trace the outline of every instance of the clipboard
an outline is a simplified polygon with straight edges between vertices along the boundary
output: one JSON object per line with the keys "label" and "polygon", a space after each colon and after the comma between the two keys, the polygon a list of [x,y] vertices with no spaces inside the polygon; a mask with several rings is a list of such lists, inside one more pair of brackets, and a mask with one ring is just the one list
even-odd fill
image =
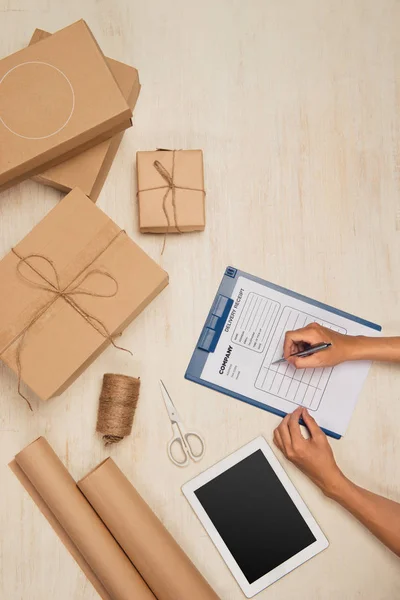
{"label": "clipboard", "polygon": [[[291,412],[299,405],[305,405],[328,436],[340,439],[347,427],[358,397],[370,367],[370,362],[344,363],[321,373],[305,373],[309,368],[296,373],[294,368],[284,363],[275,375],[270,363],[280,355],[284,329],[297,329],[312,321],[317,321],[340,332],[356,335],[378,335],[381,330],[379,325],[237,269],[229,265],[223,277],[185,374],[187,379],[282,417]],[[336,392],[344,393],[348,384],[347,405],[339,398],[336,408],[332,395]],[[239,375],[232,372],[233,354],[238,355]],[[240,377],[247,378],[247,385],[240,382]],[[251,315],[246,322],[245,314]],[[336,410],[341,411],[340,415],[335,414]],[[267,387],[273,379],[272,387]],[[299,390],[293,395],[293,389]]]}

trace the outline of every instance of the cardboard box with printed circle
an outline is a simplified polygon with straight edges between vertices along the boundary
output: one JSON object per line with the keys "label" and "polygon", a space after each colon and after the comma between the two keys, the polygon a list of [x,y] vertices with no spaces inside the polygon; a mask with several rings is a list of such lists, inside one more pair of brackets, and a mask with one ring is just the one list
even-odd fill
{"label": "cardboard box with printed circle", "polygon": [[[68,192],[75,187],[79,187],[92,201],[96,201],[104,184],[123,137],[123,131],[98,145],[33,177],[34,181]],[[130,108],[134,110],[140,91],[140,83],[137,69],[121,62],[108,58],[107,62],[111,71],[115,78],[120,89]],[[30,46],[52,35],[40,29],[36,29],[30,41]]]}
{"label": "cardboard box with printed circle", "polygon": [[0,61],[0,191],[12,185],[41,172],[107,139],[130,126],[132,113],[97,43],[85,22],[81,20],[30,46],[5,58]]}

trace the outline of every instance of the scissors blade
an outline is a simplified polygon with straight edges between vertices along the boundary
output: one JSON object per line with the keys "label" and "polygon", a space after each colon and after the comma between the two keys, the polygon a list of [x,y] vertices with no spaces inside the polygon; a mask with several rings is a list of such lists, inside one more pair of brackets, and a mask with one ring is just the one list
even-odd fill
{"label": "scissors blade", "polygon": [[160,386],[163,399],[170,419],[172,423],[177,423],[181,420],[179,415],[167,390],[162,380],[160,380]]}

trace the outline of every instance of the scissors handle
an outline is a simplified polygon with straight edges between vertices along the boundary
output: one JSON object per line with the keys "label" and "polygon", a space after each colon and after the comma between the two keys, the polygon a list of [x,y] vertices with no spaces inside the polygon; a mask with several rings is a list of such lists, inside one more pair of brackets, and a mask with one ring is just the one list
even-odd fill
{"label": "scissors handle", "polygon": [[[184,438],[187,444],[189,456],[194,462],[198,462],[203,456],[205,452],[205,443],[203,438],[198,433],[193,431],[189,431],[184,433]],[[190,442],[190,438],[197,440],[200,446],[200,450],[196,453],[193,448],[192,442]]]}
{"label": "scissors handle", "polygon": [[[177,466],[183,467],[189,464],[190,459],[197,463],[203,456],[205,451],[205,443],[202,437],[198,433],[190,431],[191,432],[186,432],[181,424],[173,423],[172,426],[174,435],[168,444],[167,449],[168,455],[171,461]],[[200,451],[195,452],[190,438],[196,438],[200,445]]]}

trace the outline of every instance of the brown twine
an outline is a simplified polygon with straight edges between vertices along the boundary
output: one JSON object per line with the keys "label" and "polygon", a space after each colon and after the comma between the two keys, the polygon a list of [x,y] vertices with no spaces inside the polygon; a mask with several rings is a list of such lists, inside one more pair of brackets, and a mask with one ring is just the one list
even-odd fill
{"label": "brown twine", "polygon": [[[110,241],[72,280],[67,286],[61,287],[58,272],[53,261],[44,255],[38,254],[31,254],[25,257],[20,256],[16,249],[12,247],[12,252],[20,259],[16,268],[18,274],[27,284],[54,294],[53,298],[42,307],[36,313],[28,323],[11,343],[19,339],[16,352],[16,356],[18,379],[18,393],[27,403],[31,411],[33,410],[28,398],[21,393],[22,371],[22,352],[27,334],[29,330],[51,306],[55,303],[57,299],[62,298],[95,329],[101,335],[110,341],[115,348],[132,354],[131,351],[115,344],[113,337],[103,322],[83,308],[74,300],[73,295],[83,295],[102,298],[110,298],[116,296],[118,292],[118,282],[111,274],[97,269],[93,269],[85,274],[84,273],[111,245],[124,231],[120,230]],[[96,274],[114,281],[115,289],[111,294],[92,292],[80,286]],[[28,261],[34,257],[43,260],[51,266],[55,279],[55,284]],[[21,267],[24,263],[46,283],[39,283],[21,272]],[[0,357],[4,353],[8,346],[0,353]]]}
{"label": "brown twine", "polygon": [[176,191],[177,189],[202,192],[205,196],[206,193],[204,189],[200,189],[176,185],[174,181],[175,173],[175,158],[176,150],[172,150],[172,169],[170,174],[160,161],[156,160],[153,162],[153,166],[165,181],[167,185],[148,188],[138,191],[137,195],[144,192],[161,189],[165,189],[166,191],[163,197],[162,205],[163,211],[167,221],[167,230],[164,235],[163,245],[161,253],[162,255],[164,252],[167,235],[171,227],[170,219],[166,207],[166,202],[170,191],[172,195],[172,204],[173,210],[174,226],[179,233],[183,233],[178,224],[176,201]]}
{"label": "brown twine", "polygon": [[103,383],[99,403],[96,431],[103,434],[103,439],[106,446],[117,443],[127,436],[131,433],[134,416],[139,398],[140,382],[140,378],[134,378],[129,376],[117,374],[104,374],[103,379]]}

